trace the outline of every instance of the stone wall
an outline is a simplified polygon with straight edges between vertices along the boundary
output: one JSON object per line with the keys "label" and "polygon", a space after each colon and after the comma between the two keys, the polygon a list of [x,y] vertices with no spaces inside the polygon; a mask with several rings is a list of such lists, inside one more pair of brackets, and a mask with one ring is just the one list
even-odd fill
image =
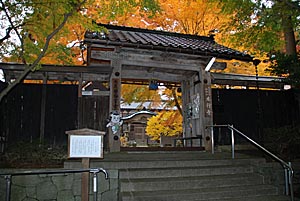
{"label": "stone wall", "polygon": [[[69,174],[38,175],[12,176],[11,197],[11,201],[81,201],[81,173],[67,173]],[[105,180],[104,174],[100,172],[98,175],[98,188],[97,201],[115,201],[119,200],[118,170],[108,170],[109,175],[109,179]],[[2,175],[0,178],[0,200],[5,200],[6,190],[6,183],[5,179]],[[92,187],[92,179],[90,179],[90,200],[94,200],[93,196]],[[24,170],[7,170],[6,168],[5,172],[21,172]],[[1,170],[1,174],[3,174],[5,170]]]}

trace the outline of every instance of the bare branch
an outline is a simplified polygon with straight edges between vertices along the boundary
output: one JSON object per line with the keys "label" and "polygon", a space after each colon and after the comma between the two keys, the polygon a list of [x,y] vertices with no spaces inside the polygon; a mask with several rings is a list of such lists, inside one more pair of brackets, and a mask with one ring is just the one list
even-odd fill
{"label": "bare branch", "polygon": [[[21,43],[21,55],[20,53],[23,63],[26,63],[26,61],[23,56],[24,48],[23,41],[22,43],[22,38],[19,33],[16,26],[14,24],[10,15],[7,10],[3,1],[1,0],[1,5],[3,8],[3,10],[11,26],[11,29],[13,29],[9,31],[12,32],[10,31],[14,30]],[[0,100],[1,102],[1,98]]]}
{"label": "bare branch", "polygon": [[[12,27],[8,27],[6,30],[6,35],[4,37],[0,38],[0,45],[6,40],[10,38],[12,36],[10,34],[13,29]],[[21,24],[17,26],[14,27],[17,28],[24,26],[24,23]]]}
{"label": "bare branch", "polygon": [[6,40],[10,38],[10,33],[12,30],[12,28],[10,27],[6,29],[6,35],[0,39],[0,45]]}

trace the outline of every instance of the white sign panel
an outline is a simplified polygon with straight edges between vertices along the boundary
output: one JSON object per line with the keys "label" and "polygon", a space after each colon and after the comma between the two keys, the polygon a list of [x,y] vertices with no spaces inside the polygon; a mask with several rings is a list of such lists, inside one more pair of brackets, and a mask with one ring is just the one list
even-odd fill
{"label": "white sign panel", "polygon": [[69,137],[70,139],[69,146],[69,157],[72,158],[102,158],[103,156],[103,146],[102,138],[104,136],[96,136],[78,135],[70,135]]}

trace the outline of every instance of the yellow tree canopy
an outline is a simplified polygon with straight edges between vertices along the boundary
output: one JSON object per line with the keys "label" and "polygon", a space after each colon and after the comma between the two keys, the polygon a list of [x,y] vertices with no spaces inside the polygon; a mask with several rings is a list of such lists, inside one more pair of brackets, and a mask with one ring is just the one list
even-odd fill
{"label": "yellow tree canopy", "polygon": [[[149,87],[144,85],[137,85],[127,84],[123,84],[122,87],[122,100],[127,103],[137,102],[142,104],[143,103],[147,101],[151,101],[150,107],[156,107],[160,105],[161,105],[162,102],[160,94],[155,90],[149,90]],[[150,108],[145,108],[148,109],[152,109]]]}
{"label": "yellow tree canopy", "polygon": [[147,123],[146,132],[152,139],[153,140],[159,140],[161,135],[168,136],[174,136],[182,133],[182,117],[178,111],[166,111],[164,112],[159,112],[157,115],[150,118]]}
{"label": "yellow tree canopy", "polygon": [[200,35],[208,36],[212,31],[221,29],[222,24],[230,19],[226,16],[221,16],[221,14],[217,15],[220,10],[217,3],[211,3],[207,0],[170,0],[159,0],[160,5],[162,10],[160,14],[148,20],[149,24],[152,26],[160,27],[167,31],[178,32],[187,34]]}
{"label": "yellow tree canopy", "polygon": [[[159,28],[167,31],[178,32],[188,34],[207,36],[214,35],[216,42],[226,46],[231,47],[243,52],[244,51],[255,56],[262,61],[266,61],[267,56],[262,54],[254,45],[251,49],[247,48],[240,43],[238,47],[234,45],[231,39],[233,33],[229,30],[236,30],[235,26],[230,29],[228,26],[230,23],[231,19],[236,13],[229,14],[222,13],[222,2],[218,1],[204,0],[159,0],[161,8],[160,15],[157,15],[152,18],[145,19],[148,23],[147,28],[157,29]],[[256,71],[255,66],[251,63],[229,60],[231,61],[226,60],[227,68],[222,72],[229,73],[255,75]],[[263,62],[258,65],[258,75],[270,75],[264,70],[268,68],[268,63]]]}

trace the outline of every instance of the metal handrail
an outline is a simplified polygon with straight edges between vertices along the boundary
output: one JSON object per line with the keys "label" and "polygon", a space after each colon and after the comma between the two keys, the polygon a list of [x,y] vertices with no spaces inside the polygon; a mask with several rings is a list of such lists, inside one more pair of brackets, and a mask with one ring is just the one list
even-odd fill
{"label": "metal handrail", "polygon": [[235,147],[234,136],[234,132],[238,133],[238,134],[249,142],[257,148],[264,152],[265,153],[278,162],[282,165],[285,171],[286,193],[288,196],[288,189],[289,189],[291,198],[291,201],[294,201],[293,182],[293,178],[294,172],[291,163],[286,162],[268,150],[264,147],[259,144],[255,141],[231,125],[227,124],[228,125],[213,125],[207,126],[207,128],[211,128],[211,135],[212,151],[213,155],[214,153],[214,135],[213,128],[216,127],[225,127],[231,130],[231,140],[232,152],[232,156],[233,160],[235,158],[234,151]]}
{"label": "metal handrail", "polygon": [[94,200],[96,201],[97,199],[97,174],[100,172],[104,173],[105,177],[106,181],[107,180],[109,176],[106,170],[102,168],[90,168],[88,169],[77,169],[57,170],[52,170],[32,171],[15,172],[9,173],[1,173],[0,176],[4,176],[4,177],[6,181],[6,201],[10,201],[11,189],[11,181],[13,176],[35,175],[44,174],[48,174],[46,175],[53,174],[57,174],[76,173],[81,173],[88,172],[92,174],[93,174],[93,186]]}

